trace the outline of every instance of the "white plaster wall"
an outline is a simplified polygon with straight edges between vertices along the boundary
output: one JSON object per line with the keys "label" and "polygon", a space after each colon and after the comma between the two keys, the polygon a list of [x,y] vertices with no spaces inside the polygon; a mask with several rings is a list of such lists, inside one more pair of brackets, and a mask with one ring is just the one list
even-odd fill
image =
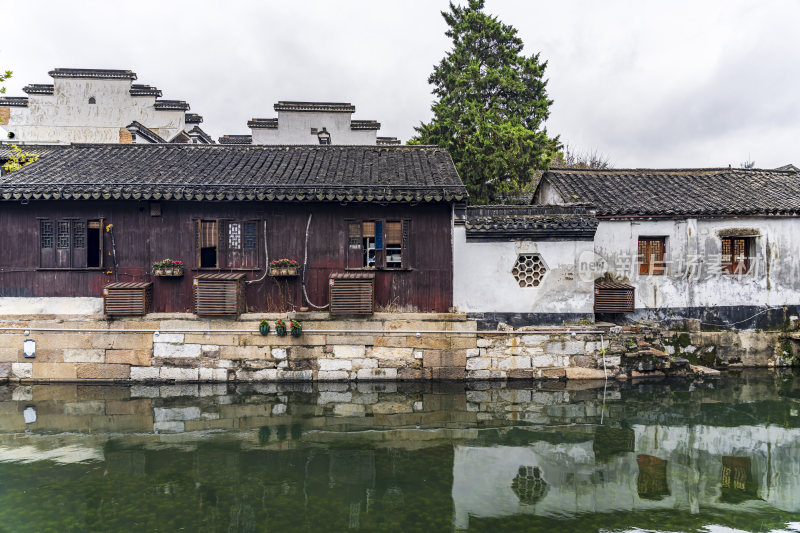
{"label": "white plaster wall", "polygon": [[280,111],[278,115],[278,129],[268,129],[252,128],[251,131],[253,144],[286,144],[297,145],[320,144],[317,135],[311,133],[311,128],[316,128],[320,131],[324,126],[331,135],[331,145],[376,145],[377,130],[352,130],[350,126],[351,118],[351,113],[300,112]]}
{"label": "white plaster wall", "polygon": [[103,299],[88,297],[0,297],[0,316],[11,315],[96,315],[103,313]]}
{"label": "white plaster wall", "polygon": [[[454,304],[460,312],[565,313],[593,313],[593,282],[581,280],[576,274],[576,263],[581,254],[592,252],[593,241],[568,241],[466,242],[466,229],[462,226],[455,226],[453,234],[454,262]],[[511,272],[519,254],[538,253],[543,259],[548,269],[539,287],[521,288]]]}
{"label": "white plaster wall", "polygon": [[[71,79],[55,78],[53,95],[29,95],[28,108],[11,108],[11,114],[7,130],[14,132],[16,141],[39,143],[119,143],[119,130],[135,120],[154,130],[168,140],[184,128],[184,111],[158,110],[154,108],[155,97],[132,97],[129,93],[131,80],[85,79]],[[96,98],[96,104],[88,104],[89,97]]]}
{"label": "white plaster wall", "polygon": [[[636,287],[636,308],[645,309],[684,307],[800,305],[800,241],[797,237],[800,232],[800,218],[728,218],[648,221],[601,221],[595,237],[595,252],[606,260],[610,272],[624,271],[623,279]],[[694,257],[704,273],[721,255],[720,230],[742,230],[743,234],[755,230],[754,263],[750,273],[740,276],[722,275],[694,277],[680,277],[675,263]],[[664,276],[639,275],[636,260],[638,236],[666,236],[665,261],[672,264]]]}

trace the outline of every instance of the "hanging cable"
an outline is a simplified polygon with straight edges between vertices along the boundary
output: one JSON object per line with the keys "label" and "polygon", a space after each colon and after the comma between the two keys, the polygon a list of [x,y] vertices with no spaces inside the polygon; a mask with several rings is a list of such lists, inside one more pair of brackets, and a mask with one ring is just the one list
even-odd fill
{"label": "hanging cable", "polygon": [[314,304],[309,300],[306,289],[305,281],[307,261],[307,252],[310,224],[312,217],[312,213],[309,213],[307,224],[305,237],[304,252],[304,257],[301,282],[303,294],[305,301],[312,307],[318,309],[325,309],[329,307],[329,303],[323,306],[319,306]]}
{"label": "hanging cable", "polygon": [[263,281],[266,277],[268,273],[269,269],[269,265],[267,243],[267,223],[265,219],[264,223],[263,234],[264,243],[265,263],[264,272],[262,276],[255,280],[250,280],[245,282],[247,285]]}

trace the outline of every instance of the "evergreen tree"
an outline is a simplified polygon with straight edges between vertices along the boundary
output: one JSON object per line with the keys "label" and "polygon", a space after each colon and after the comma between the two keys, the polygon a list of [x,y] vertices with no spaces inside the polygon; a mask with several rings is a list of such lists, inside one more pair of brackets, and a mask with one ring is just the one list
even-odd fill
{"label": "evergreen tree", "polygon": [[520,195],[529,186],[536,171],[546,169],[559,146],[558,137],[549,138],[543,124],[547,118],[552,100],[547,99],[546,82],[543,78],[547,62],[540,62],[538,53],[528,57],[523,54],[523,42],[517,35],[516,29],[483,12],[484,0],[469,0],[469,5],[462,7],[450,3],[450,11],[442,14],[448,26],[446,35],[452,39],[453,47],[435,68],[428,81],[434,86],[435,101],[432,107],[434,116],[431,122],[416,128],[418,135],[408,144],[434,144],[448,149],[469,192],[471,204],[485,204]]}

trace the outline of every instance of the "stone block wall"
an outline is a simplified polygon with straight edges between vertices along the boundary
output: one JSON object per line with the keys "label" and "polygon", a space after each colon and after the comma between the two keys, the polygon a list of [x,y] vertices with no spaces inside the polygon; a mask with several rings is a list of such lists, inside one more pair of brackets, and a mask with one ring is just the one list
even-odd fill
{"label": "stone block wall", "polygon": [[[769,366],[793,364],[795,352],[788,340],[782,343],[777,332],[678,332],[650,327],[582,328],[511,328],[501,325],[499,330],[478,332],[476,322],[460,314],[385,313],[362,319],[336,319],[325,313],[298,313],[295,317],[303,322],[304,334],[297,338],[258,334],[258,323],[265,316],[244,315],[238,319],[202,319],[190,314],[153,314],[142,318],[111,320],[101,317],[64,318],[36,316],[0,319],[0,380],[53,382],[290,382],[545,379],[623,379],[660,375],[666,372],[695,372],[693,365],[718,366]],[[36,342],[36,358],[25,358],[22,344],[29,338]],[[267,319],[273,322],[281,316],[268,314]],[[1,328],[21,328],[13,332]]]}
{"label": "stone block wall", "polygon": [[[272,324],[280,315],[244,315],[237,319],[203,319],[187,314],[154,314],[141,318],[109,320],[102,317],[62,318],[37,316],[0,319],[0,328],[19,327],[30,331],[0,331],[0,379],[50,381],[210,382],[400,380],[465,379],[466,352],[477,347],[476,324],[460,314],[380,313],[366,319],[335,319],[324,313],[298,313],[295,317],[303,323],[304,334],[299,337],[258,334],[259,321],[266,317]],[[24,358],[23,343],[26,339],[36,340],[35,359]],[[36,331],[38,327],[57,331]]]}

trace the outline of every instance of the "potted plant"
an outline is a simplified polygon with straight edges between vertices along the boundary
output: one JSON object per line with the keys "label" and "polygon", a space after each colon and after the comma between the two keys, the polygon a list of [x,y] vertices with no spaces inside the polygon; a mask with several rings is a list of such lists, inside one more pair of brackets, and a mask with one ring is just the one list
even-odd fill
{"label": "potted plant", "polygon": [[269,274],[272,276],[298,276],[298,267],[299,265],[297,261],[291,259],[283,258],[274,260],[269,263]]}
{"label": "potted plant", "polygon": [[153,275],[161,277],[176,277],[183,276],[184,272],[184,267],[182,261],[167,258],[153,263]]}
{"label": "potted plant", "polygon": [[291,333],[292,337],[298,337],[302,335],[302,325],[299,321],[292,319],[290,323]]}
{"label": "potted plant", "polygon": [[264,336],[268,335],[270,330],[270,326],[269,322],[265,319],[262,319],[259,324],[259,333]]}
{"label": "potted plant", "polygon": [[276,333],[279,336],[285,336],[287,333],[286,328],[286,324],[284,319],[280,319],[275,323]]}

